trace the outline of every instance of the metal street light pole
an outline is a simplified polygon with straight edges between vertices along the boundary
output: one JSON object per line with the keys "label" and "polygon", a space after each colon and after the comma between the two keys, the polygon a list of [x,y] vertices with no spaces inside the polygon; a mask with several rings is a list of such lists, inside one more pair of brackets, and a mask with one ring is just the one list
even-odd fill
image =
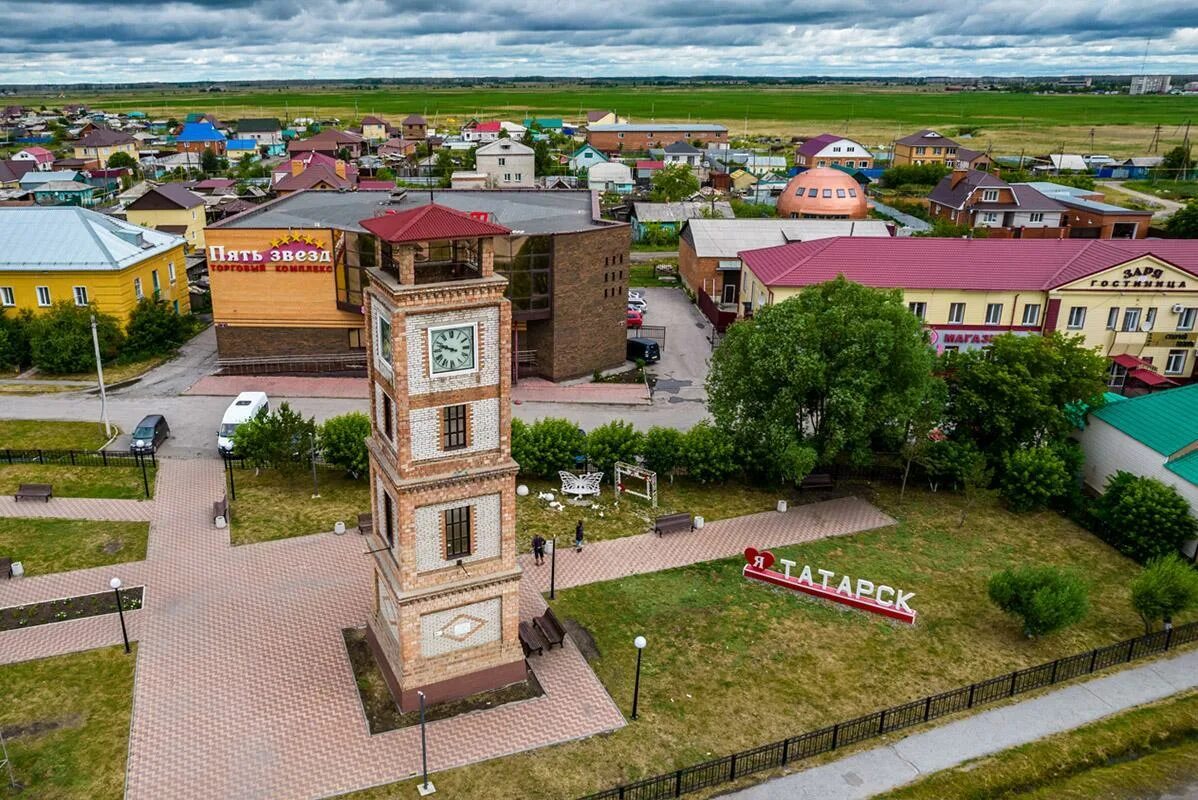
{"label": "metal street light pole", "polygon": [[114,590],[124,643],[124,647],[127,654],[131,652],[130,645],[125,620],[123,614],[123,609],[120,590],[122,584],[120,578],[114,577],[110,580],[110,587]]}
{"label": "metal street light pole", "polygon": [[310,455],[313,484],[313,492],[312,497],[315,499],[320,497],[317,481],[316,456],[315,439],[315,434],[310,434]]}
{"label": "metal street light pole", "polygon": [[647,642],[645,636],[637,636],[634,640],[634,645],[637,650],[637,656],[631,719],[636,720],[638,716],[639,687],[641,666],[642,654]]}
{"label": "metal street light pole", "polygon": [[549,597],[554,600],[555,596],[555,575],[556,553],[556,537],[553,536],[550,543],[551,549],[551,583]]}
{"label": "metal street light pole", "polygon": [[425,704],[426,697],[423,691],[418,691],[420,710],[421,741],[423,781],[418,787],[418,791],[421,796],[426,796],[435,792],[435,788],[428,780],[427,754],[426,735]]}
{"label": "metal street light pole", "polygon": [[102,411],[102,417],[105,427],[106,436],[111,438],[111,427],[108,415],[106,401],[106,390],[101,359],[100,347],[99,347],[96,317],[93,313],[90,318],[91,322],[91,329],[98,379]]}
{"label": "metal street light pole", "polygon": [[235,501],[236,499],[234,473],[234,468],[231,460],[228,456],[224,456],[224,458],[229,480],[230,495],[230,499]]}

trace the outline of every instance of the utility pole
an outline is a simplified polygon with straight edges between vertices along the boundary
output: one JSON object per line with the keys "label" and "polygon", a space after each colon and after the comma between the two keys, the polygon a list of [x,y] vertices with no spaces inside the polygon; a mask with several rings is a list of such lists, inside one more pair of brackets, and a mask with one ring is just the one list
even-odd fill
{"label": "utility pole", "polygon": [[105,432],[107,437],[111,438],[111,427],[108,415],[106,400],[106,390],[101,359],[100,347],[99,347],[96,317],[93,313],[91,316],[91,329],[98,379],[102,413],[102,417],[105,428]]}

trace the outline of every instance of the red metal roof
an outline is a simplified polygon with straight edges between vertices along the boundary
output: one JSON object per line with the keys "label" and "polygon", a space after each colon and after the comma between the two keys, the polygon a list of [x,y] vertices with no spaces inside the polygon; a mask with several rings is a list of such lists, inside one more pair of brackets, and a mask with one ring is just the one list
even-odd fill
{"label": "red metal roof", "polygon": [[740,252],[741,260],[768,286],[805,286],[824,282],[842,275],[853,281],[880,288],[947,288],[973,290],[1043,290],[1058,287],[1148,254],[1198,278],[1198,242],[1191,240],[1038,240],[929,238],[875,238],[837,237]]}
{"label": "red metal roof", "polygon": [[393,181],[383,180],[361,180],[358,184],[359,190],[391,190],[397,187]]}
{"label": "red metal roof", "polygon": [[635,162],[635,168],[639,170],[642,169],[664,169],[664,161],[646,160],[639,160]]}
{"label": "red metal roof", "polygon": [[1111,357],[1111,361],[1119,365],[1129,369],[1142,367],[1147,365],[1147,362],[1131,354],[1120,354]]}
{"label": "red metal roof", "polygon": [[481,122],[473,129],[478,132],[497,132],[501,130],[501,122],[497,121],[490,121],[486,122]]}
{"label": "red metal roof", "polygon": [[1139,368],[1128,371],[1128,377],[1142,382],[1149,386],[1175,385],[1175,382],[1150,369]]}
{"label": "red metal roof", "polygon": [[413,209],[396,213],[389,213],[358,222],[362,227],[388,242],[397,243],[498,236],[506,236],[512,232],[506,227],[477,219],[463,212],[436,204],[428,204]]}

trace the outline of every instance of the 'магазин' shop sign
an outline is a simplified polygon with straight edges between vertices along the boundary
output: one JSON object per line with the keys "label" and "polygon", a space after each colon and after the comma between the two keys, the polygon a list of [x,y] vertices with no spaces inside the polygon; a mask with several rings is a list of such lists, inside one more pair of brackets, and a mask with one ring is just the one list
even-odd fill
{"label": "'\u043c\u0430\u0433\u0430\u0437\u0438\u043d' shop sign", "polygon": [[785,567],[782,573],[770,568],[776,561],[771,552],[750,547],[745,550],[746,565],[741,573],[747,578],[797,591],[854,608],[878,614],[910,624],[915,623],[916,613],[908,604],[915,594],[883,584],[878,584],[862,578],[856,579],[827,570],[804,565],[797,578],[791,574],[798,563],[787,559],[777,561]]}

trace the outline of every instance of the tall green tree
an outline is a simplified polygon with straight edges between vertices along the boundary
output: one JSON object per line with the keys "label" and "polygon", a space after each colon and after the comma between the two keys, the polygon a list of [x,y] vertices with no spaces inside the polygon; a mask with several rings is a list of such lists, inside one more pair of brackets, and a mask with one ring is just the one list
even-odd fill
{"label": "tall green tree", "polygon": [[1000,464],[1003,456],[1020,448],[1048,444],[1068,434],[1072,428],[1065,411],[1067,404],[1083,401],[1094,407],[1102,406],[1107,362],[1098,352],[1087,348],[1082,337],[1055,333],[1045,336],[1019,336],[1008,334],[996,337],[988,349],[948,354],[942,364],[948,388],[947,420],[955,438],[969,438],[985,453],[993,465]]}
{"label": "tall green tree", "polygon": [[1198,238],[1198,200],[1190,200],[1185,206],[1176,212],[1166,221],[1165,228],[1170,235],[1177,238]]}
{"label": "tall green tree", "polygon": [[690,168],[684,164],[672,164],[657,171],[652,180],[651,198],[656,202],[676,202],[692,196],[699,188],[699,181]]}
{"label": "tall green tree", "polygon": [[97,335],[102,361],[107,362],[117,356],[125,339],[117,318],[97,311],[94,306],[79,307],[68,301],[60,301],[44,312],[31,319],[28,326],[32,363],[44,372],[61,374],[66,373],[89,372],[96,368],[91,328],[91,315],[95,315],[97,323]]}
{"label": "tall green tree", "polygon": [[902,440],[920,405],[935,394],[930,387],[934,357],[921,322],[905,308],[900,292],[868,288],[841,278],[807,288],[799,295],[763,309],[752,319],[733,325],[714,354],[707,384],[709,410],[720,428],[729,431],[747,456],[747,466],[776,478],[799,481],[817,463],[828,464],[844,456],[860,464],[870,460],[875,439]]}

